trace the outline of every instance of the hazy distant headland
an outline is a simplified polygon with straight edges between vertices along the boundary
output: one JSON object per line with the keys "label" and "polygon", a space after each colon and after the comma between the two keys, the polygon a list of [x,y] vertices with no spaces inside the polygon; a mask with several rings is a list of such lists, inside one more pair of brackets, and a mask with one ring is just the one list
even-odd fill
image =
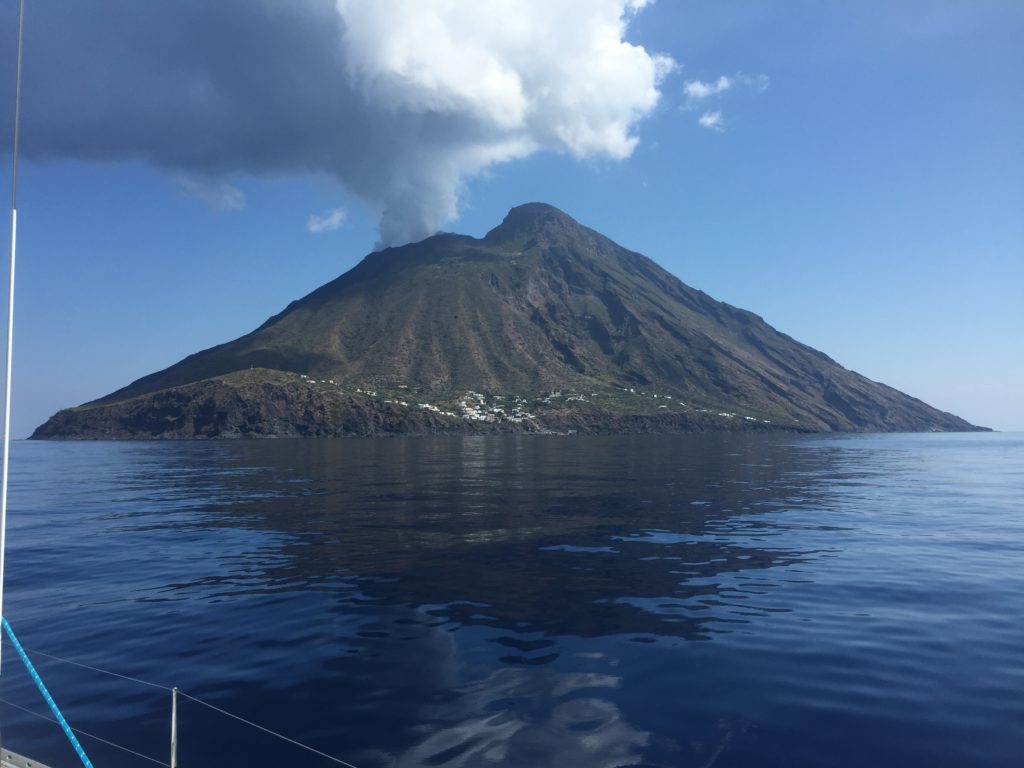
{"label": "hazy distant headland", "polygon": [[353,269],[297,301],[244,337],[197,353],[95,401],[58,412],[34,432],[32,439],[114,439],[362,436],[447,433],[560,432],[600,433],[729,430],[857,431],[972,431],[984,429],[848,370],[825,355],[773,329],[758,316],[716,300],[688,286],[649,259],[620,246],[549,205],[534,203],[516,207],[482,239],[448,233],[370,254]]}

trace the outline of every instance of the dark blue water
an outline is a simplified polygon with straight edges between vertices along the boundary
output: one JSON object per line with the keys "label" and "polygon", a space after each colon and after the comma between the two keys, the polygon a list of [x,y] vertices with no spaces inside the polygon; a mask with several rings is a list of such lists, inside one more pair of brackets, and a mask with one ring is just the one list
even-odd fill
{"label": "dark blue water", "polygon": [[[364,768],[423,766],[717,766],[1014,766],[1024,764],[1024,437],[1018,435],[813,437],[714,435],[667,437],[540,437],[136,444],[17,444],[14,454],[5,611],[26,646],[186,690]],[[73,725],[166,762],[169,702],[163,692],[37,657],[40,668]],[[183,766],[331,765],[186,701],[181,710],[179,758]],[[0,703],[3,745],[59,767],[77,762],[55,726]],[[37,712],[46,710],[9,646],[4,647],[0,696]],[[87,738],[82,740],[97,766],[147,765]]]}

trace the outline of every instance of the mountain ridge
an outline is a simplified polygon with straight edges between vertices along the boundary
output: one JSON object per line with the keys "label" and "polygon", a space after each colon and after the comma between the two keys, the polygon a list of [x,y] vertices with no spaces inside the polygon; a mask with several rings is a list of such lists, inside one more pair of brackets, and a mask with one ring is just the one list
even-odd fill
{"label": "mountain ridge", "polygon": [[[574,408],[598,408],[608,415],[608,424],[627,414],[661,417],[679,428],[719,428],[707,414],[733,413],[732,419],[803,431],[972,430],[978,427],[840,366],[828,356],[776,330],[755,314],[719,301],[687,285],[644,255],[626,249],[548,204],[530,203],[516,207],[481,239],[445,232],[415,243],[370,253],[349,271],[290,304],[247,335],[197,353],[81,407],[63,410],[39,429],[33,437],[62,437],[60,424],[78,434],[134,434],[129,424],[110,430],[111,407],[141,398],[136,413],[146,411],[145,397],[250,369],[267,369],[329,382],[343,393],[381,392],[380,408],[406,391],[458,416],[464,428],[484,428],[458,409],[467,391],[539,404],[554,391],[580,397]],[[545,429],[540,412],[520,429]],[[255,424],[262,405],[253,403]],[[675,418],[690,411],[691,421]],[[599,431],[595,423],[583,431]],[[155,434],[150,426],[139,434]]]}

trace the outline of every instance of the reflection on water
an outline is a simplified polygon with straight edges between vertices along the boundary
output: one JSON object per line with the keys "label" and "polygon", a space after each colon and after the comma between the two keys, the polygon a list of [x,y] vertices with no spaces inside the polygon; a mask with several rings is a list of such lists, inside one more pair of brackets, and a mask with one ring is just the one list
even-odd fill
{"label": "reflection on water", "polygon": [[[758,610],[756,574],[768,568],[795,564],[814,553],[777,539],[785,530],[763,518],[778,502],[765,494],[784,484],[790,491],[794,459],[755,441],[743,455],[709,451],[709,439],[590,441],[468,438],[463,440],[374,441],[358,452],[348,443],[304,442],[274,446],[272,491],[265,475],[251,471],[247,451],[229,458],[242,459],[236,496],[246,500],[201,521],[203,526],[260,530],[289,536],[269,558],[264,551],[237,556],[229,570],[165,588],[167,600],[241,596],[249,591],[327,589],[359,592],[361,599],[440,606],[445,619],[467,625],[505,626],[517,632],[596,636],[628,632],[676,635],[689,638],[707,636],[708,624]],[[812,504],[819,491],[806,482],[806,492],[786,506]],[[727,610],[739,600],[742,611]]]}
{"label": "reflection on water", "polygon": [[[1007,436],[804,438],[778,434],[569,438],[526,436],[386,440],[160,444],[17,445],[7,612],[29,646],[183,688],[361,766],[896,765],[1000,765],[1024,746],[1024,706],[1016,693],[1024,682],[1024,633],[1012,619],[1024,605],[1024,570],[1012,567],[1024,549],[1022,444]],[[50,662],[42,665],[62,704],[91,732],[161,758],[166,740],[166,702],[134,687]],[[181,762],[214,765],[306,760],[291,748],[185,706],[182,713]],[[67,751],[49,725],[0,706],[9,746],[60,764]],[[2,697],[35,707],[30,686],[5,652]],[[108,765],[136,764],[100,746],[92,749]]]}
{"label": "reflection on water", "polygon": [[649,734],[639,732],[623,720],[622,714],[615,704],[601,697],[606,691],[621,686],[621,678],[591,673],[559,674],[548,671],[529,673],[511,669],[500,669],[453,692],[459,703],[457,708],[444,703],[425,706],[421,712],[423,739],[398,757],[394,764],[403,768],[428,765],[475,766],[492,764],[517,765],[575,765],[608,768],[632,763],[649,740]]}

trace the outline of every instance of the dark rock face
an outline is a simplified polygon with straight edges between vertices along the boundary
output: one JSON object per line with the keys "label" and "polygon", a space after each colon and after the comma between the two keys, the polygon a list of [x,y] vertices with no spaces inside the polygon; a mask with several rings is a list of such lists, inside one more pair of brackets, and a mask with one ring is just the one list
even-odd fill
{"label": "dark rock face", "polygon": [[[369,255],[352,270],[294,303],[245,337],[198,353],[92,403],[58,413],[32,435],[38,438],[316,436],[546,430],[599,432],[777,427],[805,431],[941,431],[979,429],[960,419],[841,367],[827,356],[777,332],[756,315],[715,300],[685,284],[642,255],[628,251],[549,205],[529,204],[516,208],[483,239],[447,234]],[[549,392],[587,394],[555,402],[544,401],[528,419],[483,421],[462,418],[458,399],[468,392],[522,397],[535,404]],[[432,410],[399,404],[404,391],[445,407]],[[331,386],[313,389],[300,374]]]}
{"label": "dark rock face", "polygon": [[222,379],[210,379],[95,408],[62,410],[35,431],[32,439],[172,439],[270,437],[324,437],[457,432],[462,426],[462,421],[424,411],[413,411],[380,405],[367,399],[311,389],[300,381],[278,379],[261,370],[250,375],[238,374]]}
{"label": "dark rock face", "polygon": [[444,434],[559,433],[599,434],[680,432],[777,428],[765,423],[750,424],[716,414],[684,413],[624,414],[593,406],[557,407],[519,422],[504,420],[470,422],[454,414],[423,409],[360,394],[353,395],[314,386],[296,376],[261,368],[172,388],[109,404],[62,410],[35,431],[31,439],[101,440],[106,439],[210,439],[294,437],[355,437]]}

